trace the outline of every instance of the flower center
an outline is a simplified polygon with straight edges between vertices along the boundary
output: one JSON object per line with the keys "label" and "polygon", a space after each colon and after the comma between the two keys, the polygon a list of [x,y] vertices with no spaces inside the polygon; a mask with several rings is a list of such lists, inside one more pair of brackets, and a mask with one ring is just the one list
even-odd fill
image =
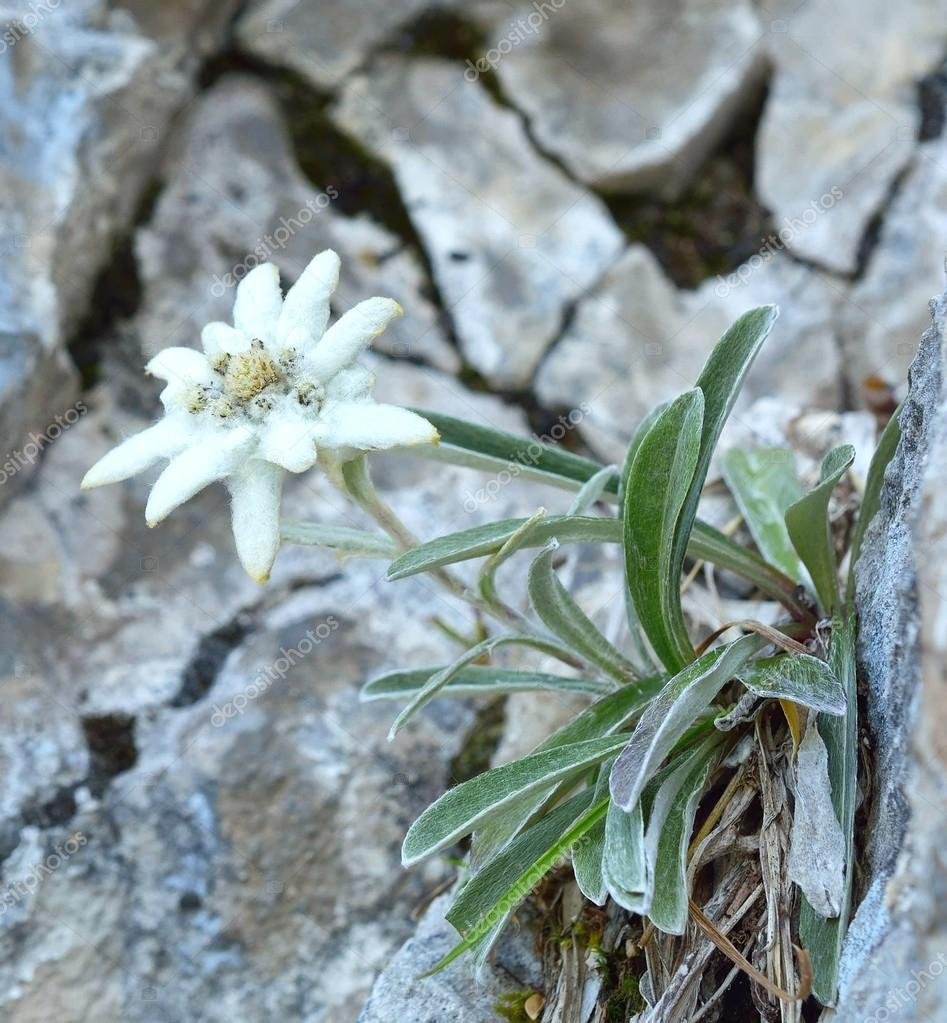
{"label": "flower center", "polygon": [[258,341],[254,341],[249,350],[234,355],[229,359],[224,377],[223,386],[224,392],[232,397],[241,401],[248,401],[282,379],[282,374],[278,366],[269,356]]}

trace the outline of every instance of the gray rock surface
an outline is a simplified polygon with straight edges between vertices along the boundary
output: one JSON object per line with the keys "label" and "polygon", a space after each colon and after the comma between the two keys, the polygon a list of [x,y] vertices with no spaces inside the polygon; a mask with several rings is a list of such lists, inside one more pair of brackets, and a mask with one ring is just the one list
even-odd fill
{"label": "gray rock surface", "polygon": [[716,341],[740,314],[759,304],[777,303],[781,311],[772,334],[750,374],[735,417],[757,396],[776,393],[782,398],[830,408],[838,403],[839,362],[832,322],[840,302],[840,288],[820,274],[794,263],[782,253],[744,265],[727,278],[709,281],[693,292],[679,290],[669,281],[649,249],[632,244],[591,294],[581,300],[565,335],[546,357],[535,379],[539,400],[550,406],[589,407],[578,429],[598,453],[610,461],[621,462],[634,425],[656,404],[690,386]]}
{"label": "gray rock surface", "polygon": [[870,1019],[945,1020],[945,952],[947,934],[942,909],[947,893],[944,851],[947,846],[947,755],[944,745],[944,659],[947,643],[943,541],[947,533],[942,489],[947,463],[947,402],[944,391],[944,337],[947,295],[933,303],[933,320],[911,369],[910,391],[901,417],[902,440],[886,474],[881,510],[866,534],[865,553],[857,569],[857,596],[860,613],[859,659],[867,698],[867,723],[875,749],[871,810],[864,853],[864,898],[853,920],[843,958],[838,1022]]}
{"label": "gray rock surface", "polygon": [[573,300],[594,284],[621,249],[621,235],[601,201],[572,183],[559,169],[535,153],[517,115],[499,106],[479,83],[465,81],[463,67],[442,60],[387,58],[374,62],[369,73],[350,78],[333,113],[336,122],[391,165],[405,205],[425,245],[442,300],[451,317],[466,359],[494,385],[513,387],[526,385],[547,346],[553,341]]}
{"label": "gray rock surface", "polygon": [[392,1019],[405,1023],[439,1023],[446,1020],[462,1020],[466,1023],[496,1023],[500,1018],[496,1006],[501,996],[542,986],[542,975],[532,933],[528,927],[510,928],[499,943],[491,966],[478,978],[465,961],[459,961],[432,977],[420,979],[418,975],[430,969],[457,943],[457,932],[442,918],[451,900],[447,894],[438,898],[425,913],[414,935],[393,958],[378,979],[359,1019],[359,1023],[389,1023]]}
{"label": "gray rock surface", "polygon": [[[21,450],[32,432],[42,433],[74,397],[75,376],[59,349],[78,327],[98,270],[107,262],[116,236],[130,222],[143,188],[153,175],[155,157],[170,116],[193,93],[195,73],[204,54],[219,44],[236,0],[173,0],[160,8],[135,0],[118,9],[102,0],[76,0],[67,4],[6,3],[0,9],[4,30],[0,80],[0,138],[4,157],[0,165],[0,229],[6,258],[0,284],[0,330],[14,339],[4,341],[0,379],[0,452],[6,457]],[[30,387],[18,387],[8,380],[9,366],[30,368]]]}
{"label": "gray rock surface", "polygon": [[321,88],[335,87],[351,72],[360,66],[374,49],[387,40],[400,26],[430,8],[446,5],[426,0],[389,0],[381,5],[373,0],[283,0],[258,0],[248,5],[238,24],[238,39],[244,49],[265,60],[292,68]]}
{"label": "gray rock surface", "polygon": [[766,0],[761,11],[774,72],[757,142],[757,188],[762,202],[772,210],[779,229],[791,229],[793,252],[843,274],[855,271],[859,246],[871,219],[885,204],[889,188],[907,164],[915,147],[920,116],[916,96],[916,82],[942,61],[947,37],[938,4],[920,0],[894,6],[885,1],[833,0]]}
{"label": "gray rock surface", "polygon": [[929,296],[939,290],[944,270],[944,239],[947,235],[947,141],[942,137],[921,145],[907,174],[884,219],[877,242],[862,278],[852,287],[850,303],[843,308],[841,336],[845,354],[845,370],[851,394],[861,396],[866,379],[875,375],[897,390],[898,398],[904,397],[907,370],[928,321],[926,306]]}
{"label": "gray rock surface", "polygon": [[526,115],[539,147],[560,159],[578,179],[604,191],[647,192],[672,196],[690,182],[704,158],[721,139],[739,110],[761,85],[766,61],[760,25],[752,5],[744,0],[683,0],[630,3],[619,0],[596,0],[577,5],[558,0],[542,4],[500,2],[475,5],[472,14],[488,26],[486,48],[468,73],[494,69],[509,100]]}

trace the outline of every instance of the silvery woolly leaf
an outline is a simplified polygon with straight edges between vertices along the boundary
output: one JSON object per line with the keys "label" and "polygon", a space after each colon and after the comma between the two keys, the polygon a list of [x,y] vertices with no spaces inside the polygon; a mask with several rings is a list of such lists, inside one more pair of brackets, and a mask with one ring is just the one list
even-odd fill
{"label": "silvery woolly leaf", "polygon": [[407,831],[402,850],[403,865],[410,865],[452,844],[472,831],[484,820],[518,797],[571,777],[577,777],[582,771],[599,763],[620,748],[626,739],[622,735],[569,744],[530,755],[520,760],[494,768],[449,790],[423,812]]}
{"label": "silvery woolly leaf", "polygon": [[740,672],[746,661],[766,645],[766,640],[754,633],[743,637],[729,645],[706,653],[674,676],[643,713],[626,747],[618,757],[612,770],[610,785],[613,800],[623,809],[630,810],[637,803],[646,784],[683,734],[706,709],[728,681]]}

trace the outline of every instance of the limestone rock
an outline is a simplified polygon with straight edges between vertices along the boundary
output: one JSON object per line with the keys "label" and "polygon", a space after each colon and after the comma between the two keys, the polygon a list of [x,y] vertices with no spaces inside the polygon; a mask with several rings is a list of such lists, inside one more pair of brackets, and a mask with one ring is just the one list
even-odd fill
{"label": "limestone rock", "polygon": [[463,68],[442,60],[387,58],[374,62],[370,73],[349,79],[333,112],[336,122],[391,165],[403,199],[430,258],[437,285],[467,360],[496,386],[525,386],[543,353],[559,331],[570,304],[599,278],[621,247],[620,234],[601,201],[581,189],[533,151],[519,117],[497,105],[480,84],[465,81]]}
{"label": "limestone rock", "polygon": [[818,0],[801,5],[792,0],[767,0],[761,13],[775,71],[757,142],[757,188],[762,202],[772,210],[779,229],[791,232],[790,248],[799,255],[842,274],[855,271],[859,246],[871,219],[884,205],[889,189],[915,149],[919,117],[915,83],[942,60],[946,37],[940,10],[926,0],[913,0],[897,7],[880,0],[867,3]]}
{"label": "limestone rock", "polygon": [[914,162],[884,218],[877,243],[864,274],[851,290],[851,302],[842,309],[841,333],[845,354],[845,368],[851,395],[862,398],[867,378],[878,377],[896,390],[899,400],[903,395],[907,370],[929,318],[925,308],[929,296],[937,291],[943,276],[947,233],[947,140],[941,138],[920,145]]}
{"label": "limestone rock", "polygon": [[[97,273],[109,257],[115,237],[130,222],[144,185],[152,178],[155,156],[171,114],[190,96],[200,59],[220,40],[236,0],[170,0],[157,15],[153,5],[133,1],[118,9],[102,0],[76,0],[67,4],[6,3],[0,9],[4,30],[4,58],[0,64],[0,135],[4,156],[0,171],[0,234],[4,239],[5,258],[0,283],[0,330],[4,331],[0,431],[0,451],[5,458],[23,448],[28,433],[44,431],[71,402],[75,380],[60,347],[76,330]],[[7,376],[29,371],[29,384]]]}
{"label": "limestone rock", "polygon": [[499,1017],[496,1006],[502,996],[542,985],[542,977],[538,955],[532,945],[533,936],[527,927],[508,929],[498,946],[496,961],[480,978],[475,977],[468,963],[460,960],[431,978],[419,979],[420,974],[432,968],[458,941],[456,932],[442,917],[449,904],[449,896],[443,895],[433,903],[423,917],[414,936],[404,945],[379,977],[359,1018],[359,1023],[386,1023],[394,1019],[408,1023],[425,1023],[453,1019],[471,1023],[494,1023]]}
{"label": "limestone rock", "polygon": [[242,47],[260,58],[292,68],[321,88],[332,88],[363,63],[368,55],[399,27],[435,4],[430,0],[390,0],[382,5],[372,0],[324,0],[318,3],[295,0],[258,0],[250,4],[238,24],[238,38]]}
{"label": "limestone rock", "polygon": [[497,2],[472,8],[479,21],[489,21],[486,50],[467,74],[494,68],[510,101],[526,114],[536,143],[563,162],[577,178],[601,190],[674,195],[686,186],[731,124],[733,117],[761,84],[766,61],[754,7],[745,0],[684,0],[627,3],[622,0],[598,0],[580,5],[552,0],[543,4]]}
{"label": "limestone rock", "polygon": [[655,405],[692,386],[713,345],[739,315],[758,304],[777,303],[781,314],[748,379],[733,418],[739,422],[742,410],[757,396],[777,392],[785,399],[831,408],[839,402],[840,374],[832,324],[840,289],[820,274],[795,264],[781,252],[745,265],[727,278],[706,282],[695,293],[676,289],[646,247],[632,244],[591,294],[582,299],[564,336],[541,365],[536,380],[537,395],[545,405],[582,409],[581,433],[604,459],[620,463],[634,427]]}
{"label": "limestone rock", "polygon": [[870,815],[865,834],[863,899],[854,917],[844,951],[837,1021],[847,1023],[886,1011],[889,1018],[910,1021],[944,1018],[941,975],[947,930],[942,909],[947,893],[945,879],[947,756],[944,746],[945,707],[944,702],[945,615],[944,538],[947,534],[942,483],[947,466],[947,403],[944,392],[944,337],[947,295],[932,303],[933,323],[925,334],[911,370],[909,394],[901,416],[902,440],[887,472],[880,511],[869,528],[857,572],[857,599],[860,613],[859,658],[867,696],[867,722],[874,754]]}

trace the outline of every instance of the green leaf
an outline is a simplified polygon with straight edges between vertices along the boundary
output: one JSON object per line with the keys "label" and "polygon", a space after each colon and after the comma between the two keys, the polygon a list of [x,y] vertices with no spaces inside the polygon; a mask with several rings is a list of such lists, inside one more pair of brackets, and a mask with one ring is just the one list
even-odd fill
{"label": "green leaf", "polygon": [[838,983],[838,970],[842,947],[850,918],[854,855],[854,822],[857,792],[857,718],[855,640],[856,629],[854,613],[846,612],[834,618],[830,646],[830,667],[841,681],[846,694],[848,712],[842,717],[820,715],[818,719],[819,732],[827,748],[833,805],[846,842],[845,892],[840,916],[828,919],[820,917],[803,896],[800,911],[800,937],[811,958],[813,973],[812,987],[815,995],[825,1005],[834,1005]]}
{"label": "green leaf", "polygon": [[785,519],[788,531],[794,546],[808,570],[814,584],[818,598],[824,610],[832,612],[838,601],[838,572],[828,512],[829,501],[834,488],[853,462],[855,453],[852,445],[842,445],[830,451],[823,459],[820,482],[814,489],[787,509]]}
{"label": "green leaf", "polygon": [[685,752],[673,762],[671,770],[657,788],[652,801],[645,840],[645,851],[653,880],[653,887],[647,913],[652,922],[664,933],[679,935],[684,933],[688,917],[687,853],[695,816],[702,792],[723,751],[720,737],[712,735],[694,750]]}
{"label": "green leaf", "polygon": [[553,567],[553,556],[558,547],[557,543],[543,551],[533,562],[528,573],[528,592],[532,606],[543,623],[561,641],[584,658],[621,683],[626,683],[635,678],[635,668],[600,632],[574,600],[558,578]]}
{"label": "green leaf", "polygon": [[279,525],[282,542],[302,545],[323,546],[345,555],[387,559],[397,557],[399,547],[388,537],[383,535],[348,527],[315,523],[283,520]]}
{"label": "green leaf", "polygon": [[865,533],[871,521],[880,509],[881,495],[886,468],[896,452],[901,434],[899,422],[901,407],[899,406],[887,423],[880,438],[869,467],[860,509],[850,544],[850,557],[847,587],[847,600],[854,600],[855,572]]}
{"label": "green leaf", "polygon": [[[459,891],[445,917],[462,935],[477,924],[486,914],[495,909],[509,886],[510,879],[518,877],[545,854],[556,842],[567,828],[585,812],[592,801],[593,790],[588,788],[552,810],[539,821],[524,831],[504,850],[470,878]],[[503,905],[504,918],[513,910],[514,905]]]}
{"label": "green leaf", "polygon": [[527,646],[553,656],[571,656],[570,652],[551,641],[516,633],[509,633],[487,638],[463,653],[452,663],[430,677],[423,687],[415,693],[409,702],[396,717],[390,729],[388,739],[392,740],[414,715],[425,706],[464,669],[476,661],[491,654],[497,648],[508,645]]}
{"label": "green leaf", "polygon": [[[598,906],[604,906],[608,896],[608,891],[603,874],[603,860],[605,836],[605,821],[603,818],[572,847],[572,865],[576,882],[584,897]],[[601,765],[593,796],[593,802],[598,803],[604,798],[608,798],[608,780],[612,761],[607,761]]]}
{"label": "green leaf", "polygon": [[[495,553],[529,520],[522,518],[515,518],[473,527],[429,541],[405,553],[389,566],[387,578],[394,580]],[[688,551],[689,557],[707,561],[742,576],[768,595],[805,615],[805,608],[794,599],[796,583],[758,556],[707,524],[697,521],[692,531]],[[577,516],[556,516],[544,519],[530,532],[525,547],[541,547],[554,538],[561,543],[620,543],[622,539],[622,524],[618,519]]]}
{"label": "green leaf", "polygon": [[638,801],[629,812],[622,809],[612,800],[609,804],[605,822],[604,850],[602,864],[603,878],[610,895],[620,905],[633,913],[646,913],[650,886],[650,879],[644,845],[644,829],[642,807]]}
{"label": "green leaf", "polygon": [[[505,669],[493,666],[469,665],[456,672],[443,688],[441,695],[455,697],[486,695],[491,696],[530,691],[575,692],[600,695],[608,688],[602,680],[565,677],[534,671]],[[443,670],[445,665],[411,670],[391,672],[369,681],[361,690],[360,697],[363,702],[411,698],[421,691],[429,680]]]}
{"label": "green leaf", "polygon": [[[659,667],[654,653],[648,645],[634,602],[634,596],[626,581],[623,590],[623,597],[629,634],[632,640],[633,652],[632,660],[636,665],[640,674],[651,674]],[[625,511],[628,488],[628,477],[641,443],[657,419],[666,408],[669,402],[662,402],[644,417],[635,429],[627,450],[622,468],[619,491],[619,517],[624,532]]]}
{"label": "green leaf", "polygon": [[677,523],[672,562],[682,564],[696,517],[699,501],[717,442],[751,365],[772,328],[778,315],[778,308],[771,305],[750,310],[738,319],[716,344],[695,385],[703,393],[704,404],[699,452],[695,468],[689,481],[690,486]]}
{"label": "green leaf", "polygon": [[[489,471],[504,471],[513,476],[521,476],[568,489],[576,489],[597,474],[602,468],[598,463],[574,454],[561,447],[544,443],[533,437],[523,437],[503,431],[470,423],[453,417],[425,410],[413,409],[434,425],[441,437],[438,445],[419,445],[405,450],[409,453]],[[617,478],[606,486],[613,494],[617,494]]]}
{"label": "green leaf", "polygon": [[674,540],[681,511],[687,498],[699,454],[704,396],[696,389],[682,395],[665,408],[642,439],[627,477],[623,515],[626,580],[636,615],[656,654],[670,671],[676,671],[693,658],[693,649],[687,633],[680,601],[681,572],[685,550],[676,558]]}
{"label": "green leaf", "polygon": [[616,466],[610,465],[601,469],[584,484],[574,498],[567,513],[570,516],[583,516],[597,501],[601,499],[607,488],[619,474]]}
{"label": "green leaf", "polygon": [[436,964],[425,976],[438,972],[468,950],[477,950],[482,957],[495,939],[505,919],[504,911],[506,906],[516,906],[528,895],[539,881],[567,854],[571,847],[595,826],[605,815],[609,801],[605,798],[591,805],[559,838],[546,852],[513,881],[497,901],[497,910],[486,915],[465,935],[464,939]]}
{"label": "green leaf", "polygon": [[575,743],[532,754],[520,760],[494,768],[449,790],[423,812],[408,830],[402,848],[403,865],[410,865],[452,844],[472,831],[484,820],[517,797],[576,775],[600,762],[623,745],[627,737],[618,735]]}
{"label": "green leaf", "polygon": [[723,460],[723,473],[728,486],[763,557],[797,582],[808,582],[807,573],[792,544],[785,523],[785,514],[788,508],[804,495],[796,474],[793,453],[790,449],[771,447],[746,450],[734,448],[728,451]]}
{"label": "green leaf", "polygon": [[491,607],[502,607],[503,604],[496,589],[495,579],[497,571],[510,557],[529,544],[531,535],[547,516],[545,508],[539,508],[536,513],[515,530],[496,552],[489,556],[483,564],[478,577],[478,589],[483,600]]}
{"label": "green leaf", "polygon": [[[604,737],[633,722],[662,687],[665,680],[660,677],[652,677],[624,687],[599,699],[558,729],[532,752],[536,753],[574,743]],[[555,783],[510,802],[501,812],[491,816],[476,833],[472,847],[471,860],[474,864],[482,864],[510,841],[554,793],[557,787]]]}
{"label": "green leaf", "polygon": [[618,757],[612,770],[610,784],[613,801],[628,811],[637,803],[646,784],[680,738],[712,701],[727,682],[740,672],[747,660],[766,645],[766,640],[754,633],[721,648],[710,651],[688,665],[670,680],[643,713],[626,747]]}
{"label": "green leaf", "polygon": [[[388,579],[395,580],[455,563],[495,553],[527,523],[528,519],[516,518],[503,520],[474,527],[438,538],[406,552],[389,566]],[[527,547],[541,547],[554,538],[562,542],[621,542],[620,524],[615,519],[577,516],[555,516],[542,519],[528,535]]]}
{"label": "green leaf", "polygon": [[746,688],[763,698],[785,699],[831,715],[844,715],[846,710],[846,698],[843,686],[827,663],[809,655],[797,654],[782,654],[752,661],[736,674]]}

